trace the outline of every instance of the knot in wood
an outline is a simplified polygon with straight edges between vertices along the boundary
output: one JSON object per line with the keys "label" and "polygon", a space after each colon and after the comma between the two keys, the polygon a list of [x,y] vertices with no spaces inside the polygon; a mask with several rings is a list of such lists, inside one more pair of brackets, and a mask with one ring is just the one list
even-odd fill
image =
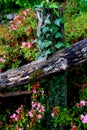
{"label": "knot in wood", "polygon": [[66,70],[68,65],[67,64],[67,60],[64,58],[59,58],[58,63],[61,70]]}

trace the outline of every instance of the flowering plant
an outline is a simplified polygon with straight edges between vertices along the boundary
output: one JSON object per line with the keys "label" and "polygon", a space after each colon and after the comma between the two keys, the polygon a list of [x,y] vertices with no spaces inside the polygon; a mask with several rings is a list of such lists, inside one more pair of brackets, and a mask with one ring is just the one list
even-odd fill
{"label": "flowering plant", "polygon": [[68,108],[64,108],[64,109],[60,107],[54,107],[51,114],[52,118],[52,122],[53,122],[55,127],[57,127],[59,125],[63,125],[67,126],[71,127],[70,126],[72,127],[71,130],[81,130],[87,128],[87,101],[83,100],[81,100],[80,103],[78,103],[70,109]]}
{"label": "flowering plant", "polygon": [[[0,26],[0,31],[1,29],[0,36],[0,64],[0,68],[4,70],[6,69],[6,70],[11,68],[15,68],[19,67],[20,64],[25,64],[23,63],[24,61],[28,62],[35,59],[35,55],[37,48],[35,43],[33,42],[35,38],[36,34],[36,28],[37,20],[36,20],[34,11],[33,11],[30,9],[27,9],[19,11],[9,23],[3,26]],[[8,69],[7,67],[8,65]]]}
{"label": "flowering plant", "polygon": [[40,88],[40,84],[38,83],[36,83],[36,84],[32,86],[31,91],[32,91],[31,102],[31,109],[25,109],[25,107],[26,106],[22,105],[11,115],[10,116],[10,124],[7,124],[6,127],[7,129],[18,130],[37,130],[35,129],[40,130],[38,129],[42,128],[42,121],[44,117],[45,112],[46,110],[45,111],[45,106],[43,105],[45,97],[44,90],[43,88]]}

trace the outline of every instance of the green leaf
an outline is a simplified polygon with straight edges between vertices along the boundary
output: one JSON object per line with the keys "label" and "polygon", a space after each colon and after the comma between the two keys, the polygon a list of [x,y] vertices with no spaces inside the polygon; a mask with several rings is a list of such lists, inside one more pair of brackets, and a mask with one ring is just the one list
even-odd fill
{"label": "green leaf", "polygon": [[51,24],[50,26],[50,30],[49,31],[53,34],[55,34],[58,30],[59,29],[55,24]]}
{"label": "green leaf", "polygon": [[7,4],[9,2],[6,0],[4,0],[4,3]]}
{"label": "green leaf", "polygon": [[51,52],[48,48],[47,52],[46,50],[44,54],[45,54],[45,57],[49,57],[47,56],[52,53]]}
{"label": "green leaf", "polygon": [[60,26],[61,20],[60,19],[56,19],[55,21],[54,19],[54,24],[58,26],[59,28]]}
{"label": "green leaf", "polygon": [[45,41],[46,45],[45,48],[46,48],[52,45],[52,41],[45,40],[44,43]]}
{"label": "green leaf", "polygon": [[42,28],[42,32],[45,33],[48,31],[49,31],[49,27],[43,26]]}
{"label": "green leaf", "polygon": [[58,17],[59,17],[59,12],[55,9],[53,9],[53,14]]}
{"label": "green leaf", "polygon": [[58,43],[54,46],[58,49],[59,49],[65,46],[66,45],[62,42],[56,42]]}
{"label": "green leaf", "polygon": [[50,18],[49,20],[50,15],[48,15],[44,21],[45,24],[50,24],[51,23]]}
{"label": "green leaf", "polygon": [[55,38],[62,38],[62,34],[58,32],[55,34]]}
{"label": "green leaf", "polygon": [[39,40],[38,43],[39,49],[42,50],[45,48],[46,44],[46,43]]}
{"label": "green leaf", "polygon": [[60,23],[62,23],[63,25],[64,21],[63,17],[62,16],[60,19]]}
{"label": "green leaf", "polygon": [[59,7],[55,4],[57,3],[52,2],[51,4],[50,2],[49,8],[57,8]]}

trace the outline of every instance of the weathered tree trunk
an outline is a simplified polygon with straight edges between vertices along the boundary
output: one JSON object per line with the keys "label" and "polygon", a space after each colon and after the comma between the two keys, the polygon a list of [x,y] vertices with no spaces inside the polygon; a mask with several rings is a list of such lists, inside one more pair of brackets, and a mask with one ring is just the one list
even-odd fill
{"label": "weathered tree trunk", "polygon": [[10,70],[7,71],[0,74],[0,89],[3,88],[8,88],[13,87],[19,85],[25,84],[30,82],[41,78],[49,75],[50,74],[61,71],[61,70],[65,70],[69,67],[72,66],[77,65],[79,64],[87,61],[87,39],[80,41],[69,47],[57,52],[57,53],[47,59],[47,60],[44,58],[40,60],[31,62],[32,63],[27,64],[16,69]]}

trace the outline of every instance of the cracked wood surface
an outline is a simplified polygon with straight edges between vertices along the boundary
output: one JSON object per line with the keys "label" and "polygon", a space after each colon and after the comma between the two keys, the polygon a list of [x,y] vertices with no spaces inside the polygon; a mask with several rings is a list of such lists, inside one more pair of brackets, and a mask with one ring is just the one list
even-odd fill
{"label": "cracked wood surface", "polygon": [[76,43],[69,47],[57,52],[57,53],[52,56],[51,56],[46,60],[45,58],[35,61],[32,62],[28,64],[22,66],[16,69],[10,70],[7,71],[0,74],[0,89],[6,88],[9,89],[9,88],[24,84],[26,84],[30,82],[41,78],[44,77],[49,76],[47,75],[51,74],[62,71],[62,70],[66,70],[69,67],[77,65],[87,61],[87,39],[81,41]]}

